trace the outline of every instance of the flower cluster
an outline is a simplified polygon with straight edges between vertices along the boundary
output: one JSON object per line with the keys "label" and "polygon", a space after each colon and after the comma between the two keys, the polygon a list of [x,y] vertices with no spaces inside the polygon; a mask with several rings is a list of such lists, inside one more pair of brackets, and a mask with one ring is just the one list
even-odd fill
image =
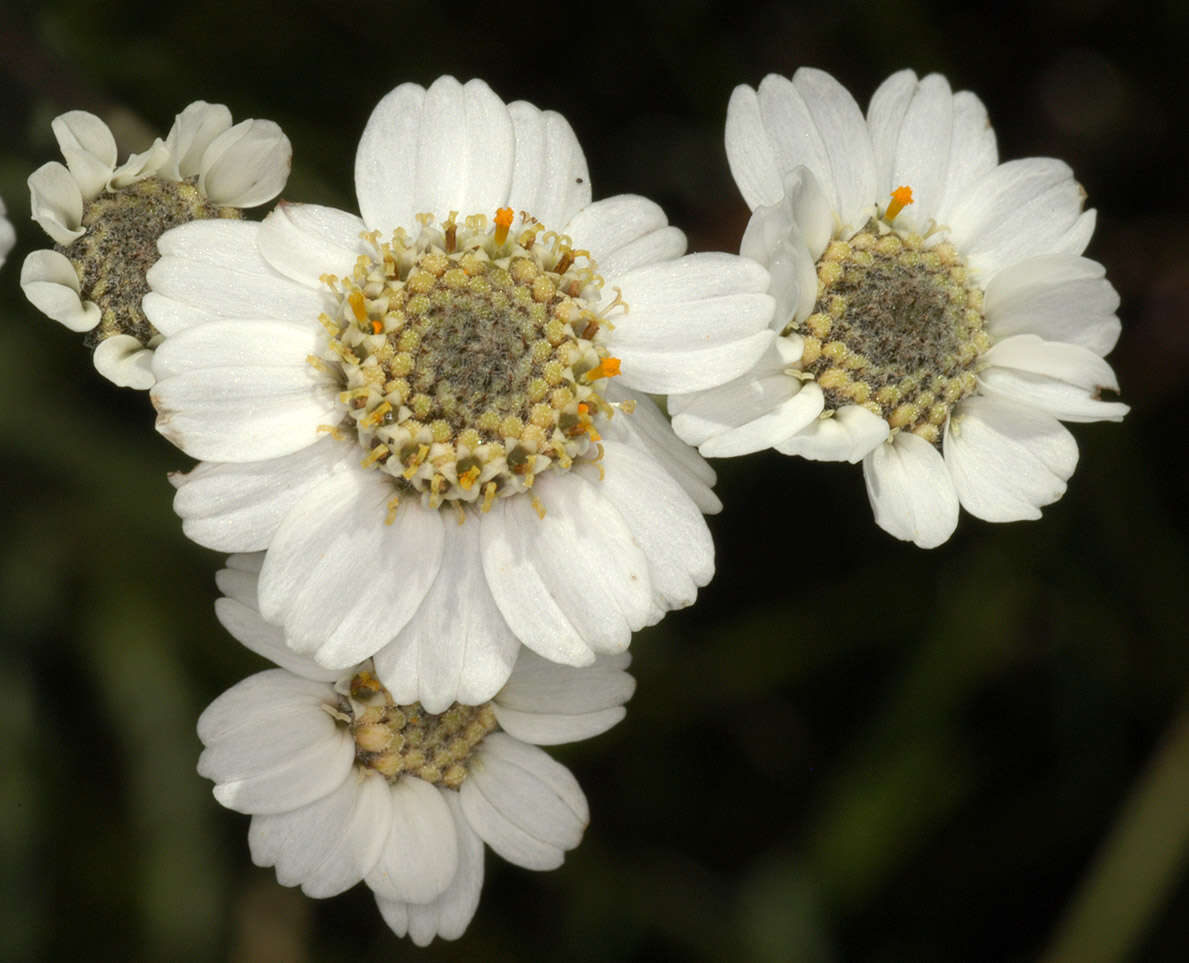
{"label": "flower cluster", "polygon": [[[117,384],[150,390],[160,433],[200,464],[174,476],[175,508],[192,540],[230,555],[215,612],[233,637],[277,666],[237,683],[201,715],[199,768],[222,805],[249,815],[252,859],[315,898],[366,883],[389,927],[419,944],[460,937],[477,909],[484,873],[484,845],[525,869],[555,869],[582,838],[590,813],[575,777],[538,747],[594,737],[619,722],[634,688],[626,652],[634,632],[693,602],[714,571],[714,548],[703,515],[720,510],[708,458],[771,449],[816,460],[861,462],[877,524],[898,538],[933,548],[954,532],[960,507],[991,522],[1033,518],[1064,492],[1078,449],[1062,422],[1123,418],[1108,354],[1119,334],[1118,299],[1099,264],[1081,256],[1095,224],[1080,187],[1059,160],[1001,162],[983,104],[938,77],[899,72],[878,88],[866,114],[828,74],[806,69],[734,91],[725,139],[732,173],[752,214],[738,254],[693,253],[656,203],[630,194],[594,201],[585,156],[565,118],[522,101],[506,104],[482,81],[400,85],[379,102],[363,130],[354,165],[358,213],[284,200],[257,222],[242,211],[274,199],[289,175],[290,142],[271,121],[233,123],[226,107],[197,102],[184,109],[166,138],[117,166],[116,140],[101,119],[75,110],[52,122],[63,156],[29,177],[33,217],[55,244],[26,257],[20,279],[30,302],[88,339],[98,371]],[[14,241],[0,204],[0,263]],[[671,423],[652,395],[667,395]]]}

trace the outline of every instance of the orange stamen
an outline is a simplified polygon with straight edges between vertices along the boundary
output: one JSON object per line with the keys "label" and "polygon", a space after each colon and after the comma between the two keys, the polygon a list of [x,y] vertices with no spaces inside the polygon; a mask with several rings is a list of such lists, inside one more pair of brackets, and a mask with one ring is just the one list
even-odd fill
{"label": "orange stamen", "polygon": [[469,491],[480,476],[481,472],[479,466],[473,466],[463,472],[459,477],[459,483],[462,488]]}
{"label": "orange stamen", "polygon": [[373,320],[371,323],[372,333],[378,335],[383,333],[383,325],[381,321],[377,320]]}
{"label": "orange stamen", "polygon": [[887,208],[884,215],[884,220],[890,224],[905,206],[912,204],[914,202],[910,186],[905,185],[897,188],[889,195],[892,199]]}
{"label": "orange stamen", "polygon": [[348,300],[357,321],[362,322],[367,319],[367,315],[362,292],[356,291],[348,295]]}
{"label": "orange stamen", "polygon": [[505,243],[514,217],[512,208],[501,208],[497,210],[495,217],[495,230],[494,239],[497,246]]}
{"label": "orange stamen", "polygon": [[614,377],[620,374],[621,359],[612,357],[608,357],[601,360],[598,366],[587,372],[585,377],[587,381],[594,381],[606,377]]}

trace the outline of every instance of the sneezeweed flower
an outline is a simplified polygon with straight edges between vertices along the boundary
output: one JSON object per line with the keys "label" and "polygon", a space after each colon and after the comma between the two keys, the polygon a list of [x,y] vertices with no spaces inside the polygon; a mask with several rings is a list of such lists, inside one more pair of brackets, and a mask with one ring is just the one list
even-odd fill
{"label": "sneezeweed flower", "polygon": [[587,801],[572,774],[538,747],[585,739],[609,729],[623,717],[635,682],[625,671],[628,655],[601,656],[591,667],[576,668],[549,662],[522,647],[509,680],[493,699],[481,705],[452,705],[434,714],[383,687],[368,661],[341,672],[327,669],[287,648],[280,630],[261,619],[255,603],[258,556],[233,557],[218,579],[227,595],[215,604],[220,621],[247,647],[282,666],[250,676],[217,698],[199,718],[198,733],[205,746],[197,768],[215,783],[214,794],[222,805],[252,816],[248,842],[256,865],[275,867],[278,881],[318,898],[334,896],[363,880],[373,891],[384,919],[399,936],[407,934],[418,944],[460,937],[476,910],[484,877],[484,842],[507,861],[532,870],[554,869],[580,841],[589,819]]}
{"label": "sneezeweed flower", "polygon": [[117,147],[111,131],[100,118],[80,110],[58,116],[51,125],[67,164],[48,162],[29,177],[33,217],[54,242],[54,248],[34,251],[24,261],[20,281],[28,299],[43,313],[74,331],[85,332],[97,371],[118,385],[146,390],[152,385],[151,354],[161,336],[142,312],[141,301],[147,289],[146,272],[157,259],[157,239],[168,229],[191,220],[207,218],[243,218],[242,210],[275,198],[288,178],[291,155],[290,142],[273,121],[249,119],[233,126],[227,107],[195,101],[179,114],[164,143],[158,138],[148,150],[117,165]]}
{"label": "sneezeweed flower", "polygon": [[0,266],[2,266],[9,252],[12,248],[15,242],[15,233],[11,223],[6,216],[6,209],[2,198],[0,198]]}
{"label": "sneezeweed flower", "polygon": [[773,338],[767,273],[752,261],[719,252],[684,256],[685,240],[653,202],[625,195],[592,203],[587,163],[564,118],[522,102],[505,105],[484,83],[441,78],[429,88],[401,85],[382,100],[367,124],[356,158],[356,185],[363,217],[314,205],[282,204],[259,224],[205,220],[166,234],[144,308],[165,339],[154,357],[159,430],[204,464],[182,479],[175,504],[190,537],[225,552],[267,550],[259,590],[262,615],[284,629],[290,646],[335,670],[375,655],[379,680],[390,688],[416,681],[414,696],[431,711],[490,699],[508,679],[520,640],[547,659],[578,666],[627,647],[632,632],[691,602],[713,572],[713,548],[700,511],[718,510],[707,465],[675,437],[656,407],[639,393],[708,388],[748,371]]}
{"label": "sneezeweed flower", "polygon": [[1091,237],[1095,212],[1082,210],[1085,194],[1064,162],[1043,157],[999,163],[995,138],[982,103],[970,92],[953,93],[943,76],[898,72],[877,89],[865,118],[847,91],[821,70],[802,69],[789,79],[769,75],[757,89],[737,87],[727,110],[726,145],[733,176],[753,214],[740,249],[770,269],[779,339],[750,372],[720,388],[669,399],[675,431],[709,457],[738,455],[767,448],[816,460],[861,461],[876,523],[895,536],[929,548],[947,541],[956,526],[959,506],[989,522],[1040,517],[1039,508],[1060,498],[1077,462],[1077,443],[1059,421],[1121,420],[1128,407],[1099,397],[1119,387],[1104,357],[1119,337],[1118,298],[1099,264],[1079,256]]}

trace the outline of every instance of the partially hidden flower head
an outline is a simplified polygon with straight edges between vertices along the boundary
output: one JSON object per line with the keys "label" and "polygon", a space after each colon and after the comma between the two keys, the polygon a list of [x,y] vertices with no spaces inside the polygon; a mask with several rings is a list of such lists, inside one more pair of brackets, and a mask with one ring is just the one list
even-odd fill
{"label": "partially hidden flower head", "polygon": [[8,219],[5,205],[2,198],[0,198],[0,266],[2,266],[8,254],[11,250],[15,242],[15,232],[11,223]]}
{"label": "partially hidden flower head", "polygon": [[509,680],[491,700],[481,705],[454,704],[435,714],[384,687],[368,661],[341,671],[327,669],[287,648],[279,629],[265,622],[256,611],[257,556],[233,557],[218,579],[227,596],[215,603],[219,619],[243,645],[281,666],[250,676],[217,698],[200,717],[197,730],[204,746],[198,772],[215,782],[214,794],[222,805],[252,816],[248,842],[256,865],[274,867],[279,881],[317,898],[334,896],[363,880],[372,890],[384,919],[399,936],[407,934],[418,944],[460,937],[477,909],[484,876],[484,842],[510,863],[533,870],[555,869],[581,839],[589,818],[587,801],[571,772],[538,747],[591,738],[619,722],[634,688],[626,653],[600,657],[592,666],[577,668],[549,662],[522,647]]}
{"label": "partially hidden flower head", "polygon": [[735,456],[767,448],[816,460],[861,462],[876,523],[896,537],[930,548],[947,541],[956,526],[960,506],[988,522],[1039,518],[1040,507],[1061,498],[1078,459],[1077,443],[1060,421],[1120,420],[1128,408],[1099,394],[1119,388],[1105,357],[1119,337],[1118,299],[1100,264],[1080,256],[1094,230],[1094,211],[1083,211],[1084,192],[1063,161],[1040,157],[1001,163],[984,105],[970,92],[953,93],[945,77],[900,71],[879,86],[864,116],[850,94],[826,73],[805,67],[791,78],[769,75],[757,89],[738,86],[729,103],[725,143],[734,179],[753,213],[740,249],[770,269],[778,339],[754,368],[725,386],[669,399],[675,431],[707,456]]}
{"label": "partially hidden flower head", "polygon": [[485,702],[506,682],[520,641],[548,659],[579,666],[627,648],[632,633],[691,601],[713,573],[713,548],[701,511],[717,511],[712,473],[644,394],[712,387],[748,371],[773,339],[767,272],[753,261],[725,253],[684,254],[685,239],[653,202],[632,195],[593,202],[586,160],[565,118],[520,101],[506,106],[484,83],[445,77],[428,88],[403,84],[381,100],[365,128],[356,158],[356,186],[362,216],[315,205],[282,203],[259,224],[213,220],[188,224],[164,236],[144,308],[165,339],[154,357],[159,431],[205,464],[181,479],[175,505],[190,536],[207,547],[236,552],[267,550],[259,585],[261,613],[284,630],[291,647],[334,669],[371,657],[385,686],[416,680],[418,701],[435,712],[455,701]]}
{"label": "partially hidden flower head", "polygon": [[152,386],[151,354],[161,335],[143,314],[141,303],[147,289],[146,272],[158,258],[157,241],[163,232],[182,223],[203,218],[243,218],[242,209],[258,206],[277,196],[288,178],[291,159],[290,141],[273,121],[250,119],[233,125],[228,107],[198,101],[179,113],[165,140],[157,139],[147,150],[118,164],[117,143],[106,123],[86,111],[71,111],[57,117],[51,124],[66,163],[48,162],[28,177],[33,217],[55,244],[53,248],[34,251],[25,259],[20,280],[27,297],[43,313],[74,331],[85,332],[97,371],[117,385],[145,390]]}

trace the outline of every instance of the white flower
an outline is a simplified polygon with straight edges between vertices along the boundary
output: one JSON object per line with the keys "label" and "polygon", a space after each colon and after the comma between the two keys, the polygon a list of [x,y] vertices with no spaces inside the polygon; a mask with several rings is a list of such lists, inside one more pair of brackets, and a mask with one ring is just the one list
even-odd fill
{"label": "white flower", "polygon": [[156,240],[166,229],[197,218],[240,218],[242,208],[257,206],[277,196],[289,175],[291,145],[275,122],[249,119],[233,126],[228,108],[198,101],[179,113],[164,143],[158,138],[149,149],[117,166],[117,145],[104,121],[85,111],[72,111],[56,117],[51,126],[67,163],[49,162],[29,176],[32,215],[54,242],[54,248],[34,251],[25,259],[20,280],[27,297],[43,313],[74,331],[87,332],[97,371],[118,385],[142,389],[152,386],[151,355],[160,335],[145,318],[140,304],[147,287],[145,272],[157,258]]}
{"label": "white flower", "polygon": [[681,255],[686,241],[654,203],[624,195],[593,203],[584,156],[564,118],[522,102],[505,105],[484,83],[442,78],[428,89],[404,84],[380,101],[366,128],[357,155],[356,182],[363,217],[312,205],[281,204],[260,224],[205,220],[165,235],[144,308],[165,339],[154,360],[159,430],[203,464],[179,482],[175,507],[195,541],[224,551],[267,551],[261,578],[261,612],[284,629],[289,645],[333,669],[376,655],[376,671],[397,697],[438,710],[454,701],[483,702],[503,686],[521,641],[548,659],[578,666],[627,647],[632,632],[691,602],[713,573],[713,548],[700,511],[717,511],[712,473],[640,392],[712,387],[749,369],[773,338],[767,273],[752,261],[726,254]]}
{"label": "white flower", "polygon": [[12,248],[15,242],[15,232],[11,223],[6,216],[6,208],[2,198],[0,198],[0,266],[2,266],[9,252]]}
{"label": "white flower", "polygon": [[227,596],[215,604],[220,621],[247,647],[283,666],[253,675],[218,697],[199,718],[198,733],[205,747],[198,764],[200,774],[215,781],[214,795],[222,805],[253,816],[248,839],[255,864],[275,867],[278,881],[318,898],[333,896],[363,880],[374,892],[384,919],[399,936],[407,932],[418,945],[461,936],[476,909],[483,880],[483,842],[514,865],[537,870],[556,869],[581,839],[589,818],[586,799],[571,773],[537,747],[590,738],[622,720],[635,682],[625,671],[628,655],[604,656],[588,668],[560,667],[522,648],[509,680],[487,705],[454,705],[433,716],[384,690],[366,662],[342,672],[328,670],[286,648],[280,630],[266,623],[255,609],[257,556],[232,557],[218,579]]}
{"label": "white flower", "polygon": [[1117,296],[1099,263],[1080,257],[1094,229],[1094,211],[1082,212],[1084,193],[1064,163],[1046,157],[998,163],[995,138],[982,103],[970,92],[952,93],[945,77],[902,71],[890,77],[873,96],[865,119],[847,91],[821,70],[801,69],[790,79],[769,75],[757,90],[738,86],[727,110],[726,146],[733,175],[753,214],[740,250],[769,267],[780,337],[752,371],[719,388],[669,399],[675,431],[709,457],[738,455],[767,448],[816,460],[861,461],[877,524],[895,536],[931,548],[947,540],[956,526],[959,505],[988,522],[1040,517],[1039,508],[1060,498],[1077,461],[1077,443],[1059,421],[1120,420],[1128,407],[1098,398],[1099,389],[1118,390],[1115,376],[1103,357],[1118,339]]}

